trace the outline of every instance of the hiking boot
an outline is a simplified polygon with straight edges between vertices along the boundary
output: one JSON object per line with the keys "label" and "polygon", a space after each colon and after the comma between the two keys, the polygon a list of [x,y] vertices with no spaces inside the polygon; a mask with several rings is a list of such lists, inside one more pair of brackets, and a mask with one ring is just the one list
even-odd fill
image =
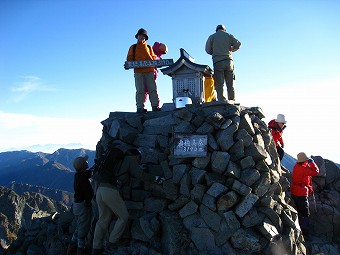
{"label": "hiking boot", "polygon": [[104,250],[102,249],[92,249],[92,253],[90,254],[95,255],[103,255]]}
{"label": "hiking boot", "polygon": [[152,111],[161,111],[161,109],[157,106],[153,106],[152,109]]}
{"label": "hiking boot", "polygon": [[137,113],[145,113],[148,111],[146,109],[142,108],[137,108]]}
{"label": "hiking boot", "polygon": [[65,254],[69,255],[73,255],[77,250],[77,246],[76,243],[74,243],[70,242],[67,249],[67,253]]}

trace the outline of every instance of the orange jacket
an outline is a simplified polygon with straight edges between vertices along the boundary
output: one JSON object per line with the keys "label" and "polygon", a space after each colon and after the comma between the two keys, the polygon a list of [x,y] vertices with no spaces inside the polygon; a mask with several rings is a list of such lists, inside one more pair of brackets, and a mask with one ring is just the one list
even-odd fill
{"label": "orange jacket", "polygon": [[[138,41],[134,51],[134,45],[130,46],[127,56],[127,61],[148,60],[156,60],[157,58],[157,56],[155,55],[153,50],[152,47],[148,47],[147,43],[146,42],[142,42],[144,43]],[[147,67],[143,68],[135,68],[134,71],[136,73],[143,73],[152,72],[154,71],[154,67]]]}
{"label": "orange jacket", "polygon": [[280,142],[281,147],[285,146],[284,145],[283,138],[282,139],[283,130],[285,127],[285,126],[281,129],[275,121],[274,119],[268,123],[268,127],[270,128],[272,132],[272,136],[277,147]]}
{"label": "orange jacket", "polygon": [[291,193],[296,196],[309,196],[309,194],[313,193],[312,178],[311,176],[315,176],[319,173],[319,169],[315,163],[315,162],[308,163],[308,161],[306,161],[302,163],[298,163],[294,166],[292,176]]}

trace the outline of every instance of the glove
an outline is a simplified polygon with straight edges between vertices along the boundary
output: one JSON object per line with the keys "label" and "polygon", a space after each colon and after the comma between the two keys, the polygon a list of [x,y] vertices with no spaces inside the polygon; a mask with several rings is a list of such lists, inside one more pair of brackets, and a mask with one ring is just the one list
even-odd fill
{"label": "glove", "polygon": [[126,64],[128,63],[124,63],[124,69],[127,70],[129,69],[128,65]]}
{"label": "glove", "polygon": [[284,148],[284,144],[282,142],[281,147],[282,148]]}
{"label": "glove", "polygon": [[308,160],[309,165],[311,163],[315,161],[311,158],[309,159]]}
{"label": "glove", "polygon": [[154,182],[158,184],[162,184],[165,180],[165,178],[164,177],[156,176],[155,177],[155,181]]}

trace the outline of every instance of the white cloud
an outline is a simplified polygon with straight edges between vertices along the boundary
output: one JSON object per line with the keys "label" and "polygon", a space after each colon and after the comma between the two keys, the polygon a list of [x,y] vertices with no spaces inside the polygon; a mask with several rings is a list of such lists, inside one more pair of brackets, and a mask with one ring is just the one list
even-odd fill
{"label": "white cloud", "polygon": [[48,117],[42,117],[31,115],[17,114],[0,112],[0,136],[1,146],[0,150],[4,151],[8,149],[21,148],[37,144],[45,145],[46,144],[59,144],[80,143],[88,146],[89,149],[94,149],[101,136],[102,128],[100,121],[102,120],[82,119],[52,118]]}
{"label": "white cloud", "polygon": [[44,84],[39,77],[33,76],[25,76],[23,81],[15,83],[15,85],[9,88],[12,93],[11,101],[17,102],[21,101],[27,97],[29,95],[36,92],[46,92],[55,91],[56,89],[51,86]]}

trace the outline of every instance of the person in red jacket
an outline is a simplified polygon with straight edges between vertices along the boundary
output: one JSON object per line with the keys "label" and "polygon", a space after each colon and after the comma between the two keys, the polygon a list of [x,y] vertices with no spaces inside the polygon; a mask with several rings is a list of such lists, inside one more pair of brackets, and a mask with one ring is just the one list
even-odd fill
{"label": "person in red jacket", "polygon": [[276,148],[279,155],[281,161],[284,155],[284,149],[283,151],[284,145],[283,139],[282,137],[283,131],[286,127],[286,123],[285,116],[282,114],[278,114],[276,119],[271,120],[268,124],[268,126],[271,130],[272,134],[272,136],[276,145]]}
{"label": "person in red jacket", "polygon": [[310,237],[309,234],[309,214],[310,216],[308,197],[313,193],[312,178],[311,176],[315,176],[319,173],[319,169],[313,159],[307,157],[306,153],[300,152],[297,156],[297,162],[293,169],[292,175],[291,194],[292,198],[294,201],[298,214],[298,218],[302,233],[306,241],[308,241]]}
{"label": "person in red jacket", "polygon": [[[155,42],[152,48],[156,56],[157,56],[156,60],[160,60],[162,55],[167,53],[168,51],[167,45],[163,43],[157,42]],[[147,99],[149,93],[148,92],[147,84],[145,82],[144,84],[144,104],[146,103]],[[154,76],[155,82],[158,76],[158,72],[157,68],[154,68]]]}

